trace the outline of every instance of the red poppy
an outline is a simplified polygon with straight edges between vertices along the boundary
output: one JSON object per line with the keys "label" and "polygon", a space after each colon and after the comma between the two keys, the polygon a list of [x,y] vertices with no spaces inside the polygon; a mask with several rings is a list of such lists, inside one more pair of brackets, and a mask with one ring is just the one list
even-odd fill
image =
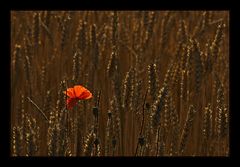
{"label": "red poppy", "polygon": [[69,97],[67,97],[67,109],[69,110],[73,108],[76,104],[78,101],[79,100],[83,100],[92,98],[92,94],[89,90],[84,87],[80,85],[77,85],[72,88],[68,88],[66,92],[65,90],[64,93],[65,94]]}

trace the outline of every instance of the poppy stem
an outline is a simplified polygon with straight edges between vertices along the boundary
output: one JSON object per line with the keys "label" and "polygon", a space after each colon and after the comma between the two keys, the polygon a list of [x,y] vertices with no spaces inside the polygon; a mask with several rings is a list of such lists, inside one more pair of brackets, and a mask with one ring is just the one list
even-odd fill
{"label": "poppy stem", "polygon": [[28,96],[27,99],[39,110],[37,111],[41,111],[40,112],[47,121],[49,122],[49,120],[42,110],[38,107],[36,103],[34,103]]}

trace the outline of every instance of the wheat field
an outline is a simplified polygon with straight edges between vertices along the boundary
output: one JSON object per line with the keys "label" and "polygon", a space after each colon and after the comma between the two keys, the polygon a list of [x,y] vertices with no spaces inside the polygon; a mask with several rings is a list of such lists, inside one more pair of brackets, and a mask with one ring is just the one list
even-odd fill
{"label": "wheat field", "polygon": [[[224,11],[11,11],[11,156],[18,156],[156,156],[229,156],[229,11]],[[62,92],[75,85],[81,85],[87,88],[93,94],[93,98],[86,100],[81,100],[70,110],[66,109],[66,97]]]}

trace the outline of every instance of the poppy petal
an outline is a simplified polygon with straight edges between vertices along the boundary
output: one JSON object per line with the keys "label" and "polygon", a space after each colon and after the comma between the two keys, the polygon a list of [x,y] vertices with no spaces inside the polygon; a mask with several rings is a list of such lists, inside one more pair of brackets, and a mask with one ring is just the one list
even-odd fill
{"label": "poppy petal", "polygon": [[74,86],[74,92],[77,98],[79,98],[84,91],[85,90],[87,89],[80,85],[76,85],[78,86]]}
{"label": "poppy petal", "polygon": [[92,93],[90,91],[86,90],[85,90],[79,98],[82,99],[88,99],[92,98]]}
{"label": "poppy petal", "polygon": [[74,89],[72,88],[68,88],[66,92],[65,90],[64,94],[68,94],[66,95],[71,98],[75,98],[76,97],[74,93]]}
{"label": "poppy petal", "polygon": [[75,98],[68,98],[67,101],[67,109],[70,110],[75,106],[78,100]]}

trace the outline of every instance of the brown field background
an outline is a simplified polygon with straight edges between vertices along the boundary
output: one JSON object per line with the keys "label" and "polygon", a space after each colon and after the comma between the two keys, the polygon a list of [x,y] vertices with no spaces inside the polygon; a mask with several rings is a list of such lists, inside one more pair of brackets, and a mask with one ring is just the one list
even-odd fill
{"label": "brown field background", "polygon": [[[224,11],[11,11],[11,152],[12,156],[229,156],[229,11]],[[93,93],[93,99],[80,101],[72,110],[65,110],[65,104],[66,98],[63,91],[70,87],[81,84]]]}

